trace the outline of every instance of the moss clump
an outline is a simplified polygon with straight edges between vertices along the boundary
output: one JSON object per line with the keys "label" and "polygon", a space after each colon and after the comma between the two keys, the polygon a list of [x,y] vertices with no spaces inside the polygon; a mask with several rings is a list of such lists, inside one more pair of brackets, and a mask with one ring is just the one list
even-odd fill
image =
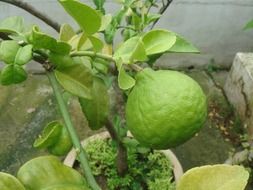
{"label": "moss clump", "polygon": [[149,149],[132,146],[128,146],[128,165],[129,169],[127,174],[123,177],[117,176],[116,160],[117,150],[115,142],[111,140],[106,140],[98,139],[93,141],[86,146],[86,150],[88,155],[90,165],[92,169],[94,175],[101,180],[102,177],[105,184],[100,184],[106,189],[113,190],[117,189],[124,190],[175,190],[175,184],[176,183],[172,182],[173,176],[173,172],[172,167],[170,162],[162,153]]}

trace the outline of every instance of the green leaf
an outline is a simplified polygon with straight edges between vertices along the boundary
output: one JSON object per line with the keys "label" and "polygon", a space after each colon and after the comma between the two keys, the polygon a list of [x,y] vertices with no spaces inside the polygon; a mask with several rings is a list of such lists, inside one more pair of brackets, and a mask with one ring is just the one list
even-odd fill
{"label": "green leaf", "polygon": [[148,14],[145,18],[145,24],[147,25],[157,20],[161,17],[161,14]]}
{"label": "green leaf", "polygon": [[25,190],[24,186],[18,181],[18,179],[13,176],[6,173],[0,172],[0,186],[1,190]]}
{"label": "green leaf", "polygon": [[92,49],[97,52],[101,51],[104,45],[104,44],[98,37],[94,36],[88,36],[84,33],[76,35],[68,42],[72,45],[72,49],[81,50],[87,50]]}
{"label": "green leaf", "polygon": [[152,30],[144,35],[143,37],[143,41],[146,51],[147,55],[149,55],[161,53],[168,51],[175,43],[176,42],[176,38],[175,34],[169,31],[163,30]]}
{"label": "green leaf", "polygon": [[0,22],[0,32],[11,33],[21,33],[23,31],[24,27],[24,19],[21,17],[16,16],[12,17],[9,17]]}
{"label": "green leaf", "polygon": [[110,14],[105,14],[107,15],[103,15],[101,18],[102,20],[101,21],[101,25],[99,31],[103,31],[108,27],[112,20],[112,15]]}
{"label": "green leaf", "polygon": [[60,160],[56,157],[52,156],[42,156],[44,157],[39,157],[31,160],[24,164],[19,170],[17,174],[18,178],[27,189],[32,190],[65,190],[89,190],[86,184],[85,180],[78,172],[73,169],[62,164]]}
{"label": "green leaf", "polygon": [[115,51],[114,56],[115,60],[120,59],[124,62],[122,63],[127,63],[129,64],[134,62],[135,61],[143,61],[147,60],[147,58],[143,42],[142,42],[140,37],[136,36],[136,37],[131,38],[125,42]]}
{"label": "green leaf", "polygon": [[68,42],[72,37],[76,35],[76,34],[73,28],[68,24],[64,24],[61,26],[60,33],[60,40],[64,42]]}
{"label": "green leaf", "polygon": [[105,34],[105,40],[107,44],[112,44],[117,31],[117,27],[119,26],[127,12],[128,12],[130,4],[125,4],[123,9],[122,9],[116,13],[113,17],[111,22],[107,28],[106,27]]}
{"label": "green leaf", "polygon": [[142,22],[142,18],[138,15],[135,13],[133,13],[132,16],[132,23],[134,27],[137,31],[141,29]]}
{"label": "green leaf", "polygon": [[44,128],[42,133],[35,141],[33,145],[33,147],[40,149],[49,147],[50,146],[54,145],[57,141],[61,133],[61,131],[63,127],[58,121],[54,121],[49,123],[48,123],[45,128]]}
{"label": "green leaf", "polygon": [[104,43],[98,38],[94,36],[90,36],[88,37],[92,45],[95,52],[98,52],[102,50],[104,45]]}
{"label": "green leaf", "polygon": [[2,41],[0,45],[0,60],[3,61],[7,64],[13,64],[15,62],[15,58],[17,53],[20,48],[19,44],[15,41],[11,40],[5,40],[7,41]]}
{"label": "green leaf", "polygon": [[91,97],[92,79],[93,81],[91,70],[82,64],[75,64],[68,67],[64,67],[63,69],[57,70],[55,72],[56,77],[58,81],[63,87],[66,90],[75,95],[79,97],[90,99]]}
{"label": "green leaf", "polygon": [[118,79],[118,83],[120,88],[124,90],[126,90],[132,88],[135,84],[136,83],[135,79],[126,73],[122,64],[118,64],[118,72],[119,70]]}
{"label": "green leaf", "polygon": [[80,64],[81,63],[82,64],[89,69],[92,70],[92,63],[91,65],[92,58],[87,56],[84,56],[80,57],[74,57],[72,58],[74,62],[74,64]]}
{"label": "green leaf", "polygon": [[104,6],[105,0],[93,0],[93,2],[96,6],[96,9],[100,11],[104,14],[105,12]]}
{"label": "green leaf", "polygon": [[66,127],[63,127],[61,131],[61,133],[55,144],[49,147],[48,146],[48,151],[52,154],[58,156],[63,156],[67,154],[71,150],[73,145],[71,139],[67,130]]}
{"label": "green leaf", "polygon": [[75,49],[80,50],[82,48],[87,41],[88,39],[87,35],[85,33],[81,33],[83,34],[79,35],[79,39],[78,37],[77,41],[78,39],[77,44],[77,48]]}
{"label": "green leaf", "polygon": [[43,130],[41,135],[35,141],[33,145],[36,148],[40,149],[47,148],[51,154],[59,156],[62,156],[68,153],[72,147],[72,142],[66,129],[62,124],[57,121],[53,121],[48,124],[47,125]]}
{"label": "green leaf", "polygon": [[32,60],[33,54],[33,50],[32,52],[33,46],[31,45],[27,45],[23,47],[20,47],[16,55],[15,59],[14,64],[23,65],[27,63],[31,60]]}
{"label": "green leaf", "polygon": [[65,56],[58,54],[54,53],[50,53],[49,56],[49,61],[54,64],[55,67],[56,65],[56,69],[60,69],[59,70],[70,66],[74,64],[73,58],[72,58],[68,55],[63,55]]}
{"label": "green leaf", "polygon": [[32,43],[35,49],[41,49],[54,50],[57,44],[57,40],[52,37],[44,33],[40,32],[39,27],[35,26],[34,25],[32,32]]}
{"label": "green leaf", "polygon": [[79,98],[79,101],[82,108],[82,110],[88,120],[89,126],[92,130],[96,130],[102,128],[104,125],[109,114],[109,96],[107,90],[107,88],[103,80],[97,77],[95,77],[93,81],[93,86],[91,92],[92,99],[90,100],[82,98]]}
{"label": "green leaf", "polygon": [[122,33],[123,39],[124,41],[128,41],[127,40],[138,35],[138,32],[135,31],[131,29],[124,29]]}
{"label": "green leaf", "polygon": [[111,63],[107,63],[109,62],[105,60],[100,58],[96,58],[92,60],[92,64],[95,69],[100,72],[104,74],[107,74],[108,72],[108,64],[109,64]]}
{"label": "green leaf", "polygon": [[243,30],[252,29],[253,27],[253,20],[252,20],[248,22],[243,29]]}
{"label": "green leaf", "polygon": [[178,35],[176,35],[176,42],[169,50],[170,52],[185,53],[199,53],[199,51],[196,47],[180,36]]}
{"label": "green leaf", "polygon": [[72,50],[80,50],[81,48],[87,40],[88,39],[86,34],[84,33],[80,33],[82,34],[77,34],[72,37],[68,42],[72,47]]}
{"label": "green leaf", "polygon": [[71,47],[68,43],[60,41],[61,42],[57,42],[57,40],[50,36],[44,33],[40,32],[38,27],[36,26],[33,27],[32,35],[32,39],[31,43],[32,43],[34,48],[37,49],[44,49],[49,50],[56,53],[60,54],[65,55],[69,54]]}
{"label": "green leaf", "polygon": [[137,148],[137,145],[138,147],[140,143],[135,139],[133,138],[128,137],[124,137],[122,141],[127,147]]}
{"label": "green leaf", "polygon": [[213,166],[206,166],[194,168],[186,172],[181,178],[177,187],[177,190],[232,190],[244,190],[246,185],[247,185],[247,181],[249,177],[249,173],[242,167],[241,166],[219,165],[215,165]]}
{"label": "green leaf", "polygon": [[94,49],[94,51],[98,52],[99,50],[100,52],[104,45],[103,43],[98,37],[94,36],[88,36],[84,33],[76,35],[68,42],[71,44],[73,50],[84,50]]}
{"label": "green leaf", "polygon": [[27,79],[27,74],[25,70],[20,66],[19,65],[15,65],[11,64],[4,67],[1,72],[0,79],[2,85],[8,85],[20,83]]}
{"label": "green leaf", "polygon": [[151,149],[146,147],[140,146],[137,147],[137,152],[142,154],[146,154],[146,153],[150,152]]}
{"label": "green leaf", "polygon": [[63,55],[68,55],[70,53],[71,49],[71,47],[68,43],[64,42],[57,42],[56,47],[50,51]]}
{"label": "green leaf", "polygon": [[59,0],[59,1],[67,12],[71,15],[84,31],[86,34],[91,35],[97,32],[98,32],[99,29],[101,25],[101,18],[97,11],[86,5],[78,1],[74,0]]}
{"label": "green leaf", "polygon": [[125,138],[127,135],[128,130],[127,127],[126,127],[122,125],[122,121],[120,120],[122,120],[118,113],[117,112],[114,116],[112,123],[113,121],[113,126],[117,132],[117,133],[121,139]]}
{"label": "green leaf", "polygon": [[29,62],[32,58],[32,45],[27,45],[23,47],[19,46],[19,45],[16,41],[10,40],[5,40],[7,41],[3,41],[0,45],[0,60],[5,62],[7,64],[14,64],[23,65]]}

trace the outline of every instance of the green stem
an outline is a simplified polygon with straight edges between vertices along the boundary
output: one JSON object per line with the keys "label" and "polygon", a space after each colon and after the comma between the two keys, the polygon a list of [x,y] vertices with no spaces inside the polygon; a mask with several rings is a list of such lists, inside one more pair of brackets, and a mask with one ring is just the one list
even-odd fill
{"label": "green stem", "polygon": [[130,64],[129,67],[135,71],[138,72],[142,71],[144,69],[142,67],[136,64]]}
{"label": "green stem", "polygon": [[115,62],[114,58],[112,56],[104,54],[94,52],[90,51],[78,51],[71,53],[70,56],[73,57],[83,56],[94,57],[100,58],[108,61]]}
{"label": "green stem", "polygon": [[[117,61],[110,55],[103,54],[101,53],[97,53],[90,51],[78,51],[71,53],[70,56],[73,57],[83,56],[94,57],[100,58],[108,61],[116,63],[115,62]],[[142,67],[137,65],[138,64],[129,64],[129,67],[135,71],[139,72],[140,71],[144,69]]]}
{"label": "green stem", "polygon": [[52,86],[58,105],[68,131],[74,146],[77,152],[77,155],[81,164],[81,166],[84,172],[86,179],[90,186],[93,190],[101,190],[96,181],[89,166],[85,150],[82,147],[75,129],[72,123],[70,115],[67,109],[66,103],[65,103],[60,90],[59,87],[58,83],[54,74],[54,72],[47,72],[47,75]]}

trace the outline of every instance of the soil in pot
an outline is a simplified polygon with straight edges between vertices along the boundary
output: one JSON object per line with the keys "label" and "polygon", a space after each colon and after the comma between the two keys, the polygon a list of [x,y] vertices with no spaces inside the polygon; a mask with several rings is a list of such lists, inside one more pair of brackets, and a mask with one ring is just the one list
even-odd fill
{"label": "soil in pot", "polygon": [[[91,168],[99,184],[103,190],[175,190],[175,184],[173,176],[173,169],[172,165],[168,159],[163,153],[146,148],[133,146],[128,146],[128,165],[129,169],[127,174],[123,177],[118,176],[117,171],[116,165],[117,145],[110,139],[97,139],[88,143],[85,147],[88,157]],[[74,168],[82,172],[77,162],[74,163]]]}

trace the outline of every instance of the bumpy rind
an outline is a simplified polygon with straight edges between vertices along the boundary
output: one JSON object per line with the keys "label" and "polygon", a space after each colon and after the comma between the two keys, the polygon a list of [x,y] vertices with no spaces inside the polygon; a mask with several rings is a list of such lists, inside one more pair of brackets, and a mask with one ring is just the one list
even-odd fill
{"label": "bumpy rind", "polygon": [[128,98],[126,109],[126,119],[128,128],[136,139],[143,145],[157,149],[165,149],[177,146],[183,143],[192,137],[201,129],[206,119],[207,112],[206,97],[198,83],[186,75],[176,71],[166,71],[162,70],[158,71],[154,71],[150,69],[145,69],[136,76],[137,81],[136,85],[131,92]]}

